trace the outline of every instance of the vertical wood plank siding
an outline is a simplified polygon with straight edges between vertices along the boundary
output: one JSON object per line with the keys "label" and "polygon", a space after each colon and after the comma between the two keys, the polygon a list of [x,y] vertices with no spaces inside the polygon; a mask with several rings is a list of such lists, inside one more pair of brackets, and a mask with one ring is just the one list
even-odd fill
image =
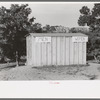
{"label": "vertical wood plank siding", "polygon": [[83,46],[83,64],[86,64],[86,43],[84,41]]}
{"label": "vertical wood plank siding", "polygon": [[79,52],[78,47],[78,43],[75,42],[74,45],[74,64],[78,64],[79,63],[78,60],[78,56]]}
{"label": "vertical wood plank siding", "polygon": [[82,53],[82,42],[80,42],[79,45],[79,64],[82,64],[82,59],[83,61],[82,56],[83,56]]}
{"label": "vertical wood plank siding", "polygon": [[36,42],[35,40],[35,36],[32,37],[32,39],[29,35],[27,38],[27,63],[28,65],[39,66],[49,66],[56,65],[54,66],[64,65],[81,64],[86,64],[86,42],[82,42],[76,43],[78,42],[72,42],[72,37],[62,36],[58,37],[60,36],[51,36],[51,42]]}
{"label": "vertical wood plank siding", "polygon": [[51,65],[51,42],[49,43],[47,43],[47,49],[48,47],[47,52],[47,65]]}
{"label": "vertical wood plank siding", "polygon": [[73,44],[75,43],[72,42],[72,38],[70,36],[70,46],[69,51],[70,49],[70,56],[69,54],[70,58],[70,65],[74,64],[73,63],[73,59],[74,57],[73,52],[74,54],[73,50],[74,52]]}
{"label": "vertical wood plank siding", "polygon": [[60,59],[60,52],[61,50],[60,45],[61,47],[60,41],[60,37],[57,37],[57,65],[60,65],[61,64]]}
{"label": "vertical wood plank siding", "polygon": [[70,41],[70,40],[67,36],[65,39],[66,40],[65,45],[66,48],[65,53],[65,58],[66,62],[65,65],[69,65],[70,63],[70,48],[69,50],[70,44],[69,45]]}
{"label": "vertical wood plank siding", "polygon": [[56,43],[57,45],[56,41],[56,37],[52,37],[51,40],[52,38],[52,65],[56,65],[56,58],[57,60],[56,56],[56,52],[57,48],[55,47],[57,46]]}
{"label": "vertical wood plank siding", "polygon": [[35,60],[36,62],[35,53],[35,39],[36,38],[32,37],[32,57],[33,61],[32,59],[32,65],[35,66],[36,64]]}
{"label": "vertical wood plank siding", "polygon": [[32,38],[33,37],[29,36],[27,38],[27,45],[26,43],[27,47],[27,54],[28,52],[27,57],[27,64],[30,65],[32,64]]}

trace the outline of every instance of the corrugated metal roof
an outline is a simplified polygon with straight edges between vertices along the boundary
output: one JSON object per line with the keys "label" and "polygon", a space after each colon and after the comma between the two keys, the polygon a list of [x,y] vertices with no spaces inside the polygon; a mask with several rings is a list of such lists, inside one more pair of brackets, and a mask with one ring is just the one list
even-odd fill
{"label": "corrugated metal roof", "polygon": [[29,33],[31,34],[27,34],[26,37],[30,35],[33,36],[38,36],[36,37],[41,36],[39,37],[46,36],[62,36],[60,37],[65,36],[71,37],[74,36],[86,36],[87,38],[87,35],[80,33]]}

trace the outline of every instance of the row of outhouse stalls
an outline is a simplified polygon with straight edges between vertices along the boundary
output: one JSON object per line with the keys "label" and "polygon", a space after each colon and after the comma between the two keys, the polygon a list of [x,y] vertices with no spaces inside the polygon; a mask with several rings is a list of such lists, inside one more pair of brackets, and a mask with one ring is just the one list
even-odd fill
{"label": "row of outhouse stalls", "polygon": [[87,49],[86,45],[88,41],[88,36],[84,34],[80,33],[31,33],[26,36],[26,40],[27,56],[27,65],[38,66],[57,66],[74,65],[85,65],[86,63],[86,47]]}

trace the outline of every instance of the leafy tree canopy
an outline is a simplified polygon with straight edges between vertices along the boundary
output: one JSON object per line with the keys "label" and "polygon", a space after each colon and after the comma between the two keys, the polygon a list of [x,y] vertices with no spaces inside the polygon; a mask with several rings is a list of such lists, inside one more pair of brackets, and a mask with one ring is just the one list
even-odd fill
{"label": "leafy tree canopy", "polygon": [[42,25],[40,23],[36,23],[34,24],[33,24],[29,27],[28,28],[29,32],[32,33],[42,33]]}
{"label": "leafy tree canopy", "polygon": [[68,27],[60,26],[62,25],[58,26],[59,25],[55,26],[53,26],[47,25],[43,27],[43,32],[46,33],[68,33],[69,32],[69,28]]}
{"label": "leafy tree canopy", "polygon": [[24,37],[28,32],[27,27],[31,26],[34,21],[35,18],[34,17],[30,18],[29,17],[30,13],[31,15],[31,10],[28,6],[28,4],[24,4],[20,5],[16,4],[12,4],[10,8],[8,10],[7,8],[2,6],[0,9],[0,24],[5,26],[5,29],[2,35],[3,35],[3,39],[7,40],[6,41],[6,44],[2,46],[7,48],[4,48],[4,51],[5,55],[11,57],[12,54],[12,57],[15,57],[16,51],[18,52],[19,59],[21,55],[23,55],[24,52],[25,54],[24,50],[25,52],[25,41]]}
{"label": "leafy tree canopy", "polygon": [[94,7],[92,9],[91,11],[87,6],[83,6],[80,10],[80,14],[81,14],[79,18],[78,23],[80,26],[86,26],[86,25],[90,27],[90,31],[95,32],[100,32],[100,3],[94,4]]}
{"label": "leafy tree canopy", "polygon": [[[86,6],[83,6],[80,10],[80,14],[81,14],[79,18],[78,23],[80,26],[89,26],[90,32],[84,33],[87,34],[89,39],[88,38],[87,49],[87,54],[89,58],[89,55],[91,60],[91,56],[95,56],[93,57],[97,60],[100,55],[100,3],[97,3],[93,5],[95,6],[91,9]],[[99,59],[100,61],[100,58]]]}
{"label": "leafy tree canopy", "polygon": [[70,27],[69,33],[85,33],[89,32],[89,29],[84,27],[72,27],[71,29]]}

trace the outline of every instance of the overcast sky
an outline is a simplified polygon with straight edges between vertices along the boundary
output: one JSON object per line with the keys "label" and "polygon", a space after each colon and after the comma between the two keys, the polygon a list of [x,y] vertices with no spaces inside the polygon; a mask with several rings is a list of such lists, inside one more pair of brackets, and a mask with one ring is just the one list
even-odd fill
{"label": "overcast sky", "polygon": [[[82,2],[78,3],[72,3],[74,2],[70,3],[66,2],[67,3],[56,3],[58,2],[54,3],[55,2],[51,3],[49,2],[45,3],[47,2],[43,3],[44,2],[40,3],[30,2],[27,3],[23,2],[23,4],[29,4],[29,6],[32,10],[32,12],[30,16],[30,17],[33,16],[36,18],[35,23],[37,22],[42,24],[43,26],[47,24],[52,25],[60,25],[68,27],[76,27],[78,26],[77,22],[80,15],[80,14],[79,10],[83,7],[81,6],[89,6],[87,7],[92,8],[94,4],[95,3],[89,2],[91,3],[87,2],[89,3]],[[13,2],[4,2],[6,3],[2,2],[4,3],[0,3],[0,7],[3,6],[7,7],[9,8],[11,4],[16,4],[16,1],[15,3]],[[20,1],[19,4],[21,4]]]}

